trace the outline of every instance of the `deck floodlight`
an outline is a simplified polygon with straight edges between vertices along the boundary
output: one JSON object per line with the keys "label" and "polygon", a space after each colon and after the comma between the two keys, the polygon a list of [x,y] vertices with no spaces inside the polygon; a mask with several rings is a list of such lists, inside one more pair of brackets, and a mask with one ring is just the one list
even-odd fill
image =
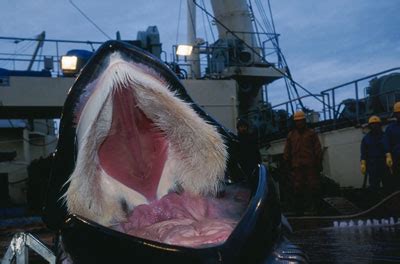
{"label": "deck floodlight", "polygon": [[92,51],[83,50],[79,49],[75,49],[73,50],[69,50],[66,54],[66,55],[61,56],[61,69],[64,77],[75,77],[81,70],[85,65],[90,58],[92,57],[93,53]]}
{"label": "deck floodlight", "polygon": [[192,52],[193,48],[193,46],[189,45],[178,45],[178,47],[176,53],[177,55],[184,56],[190,56]]}
{"label": "deck floodlight", "polygon": [[64,71],[69,71],[67,72],[75,71],[77,70],[77,66],[78,60],[77,56],[62,56],[61,59],[61,69]]}

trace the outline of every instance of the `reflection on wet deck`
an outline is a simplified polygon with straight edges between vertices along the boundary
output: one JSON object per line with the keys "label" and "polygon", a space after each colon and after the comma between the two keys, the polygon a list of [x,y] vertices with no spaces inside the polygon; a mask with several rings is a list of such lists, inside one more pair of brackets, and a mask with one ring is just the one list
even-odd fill
{"label": "reflection on wet deck", "polygon": [[291,241],[305,250],[309,257],[311,263],[400,263],[400,224],[390,226],[368,226],[358,227],[336,228],[328,228],[309,230],[302,230],[294,232],[290,238]]}

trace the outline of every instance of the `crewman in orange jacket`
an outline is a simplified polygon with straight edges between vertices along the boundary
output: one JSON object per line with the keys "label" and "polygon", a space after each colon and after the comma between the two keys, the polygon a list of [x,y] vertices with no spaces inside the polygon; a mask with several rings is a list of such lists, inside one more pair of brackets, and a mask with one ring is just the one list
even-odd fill
{"label": "crewman in orange jacket", "polygon": [[319,193],[320,189],[320,180],[319,173],[322,169],[322,154],[321,145],[318,137],[314,130],[307,128],[305,116],[304,112],[299,111],[294,114],[295,127],[289,134],[287,138],[284,150],[284,159],[289,167],[290,175],[292,181],[295,200],[295,209],[297,214],[303,214],[306,204],[318,205],[320,197]]}

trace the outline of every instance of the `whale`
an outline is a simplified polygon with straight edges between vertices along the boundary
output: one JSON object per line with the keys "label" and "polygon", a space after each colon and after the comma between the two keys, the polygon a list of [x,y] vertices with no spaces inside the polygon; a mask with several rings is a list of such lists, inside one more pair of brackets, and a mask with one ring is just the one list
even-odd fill
{"label": "whale", "polygon": [[56,233],[60,262],[69,263],[266,263],[282,239],[282,227],[278,193],[273,179],[264,165],[259,164],[253,175],[237,176],[238,137],[208,114],[191,98],[178,78],[163,62],[149,53],[127,43],[119,41],[107,41],[99,48],[81,71],[68,93],[62,112],[59,140],[56,149],[52,155],[52,166],[43,209],[43,219],[46,225]]}

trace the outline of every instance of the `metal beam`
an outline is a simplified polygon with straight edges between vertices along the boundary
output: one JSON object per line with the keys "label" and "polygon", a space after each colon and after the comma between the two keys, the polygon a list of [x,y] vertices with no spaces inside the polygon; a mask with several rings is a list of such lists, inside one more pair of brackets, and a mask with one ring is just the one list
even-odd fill
{"label": "metal beam", "polygon": [[31,234],[22,232],[14,235],[7,250],[5,255],[0,264],[9,264],[14,263],[13,260],[15,259],[17,264],[25,264],[29,263],[29,254],[28,250],[31,249],[33,250],[42,257],[50,264],[56,264],[56,257],[54,253],[42,242],[37,238]]}
{"label": "metal beam", "polygon": [[36,47],[29,64],[27,70],[30,71],[32,67],[36,57],[39,50],[39,49],[43,47],[43,45],[45,38],[45,31],[44,31],[36,37],[38,42]]}

